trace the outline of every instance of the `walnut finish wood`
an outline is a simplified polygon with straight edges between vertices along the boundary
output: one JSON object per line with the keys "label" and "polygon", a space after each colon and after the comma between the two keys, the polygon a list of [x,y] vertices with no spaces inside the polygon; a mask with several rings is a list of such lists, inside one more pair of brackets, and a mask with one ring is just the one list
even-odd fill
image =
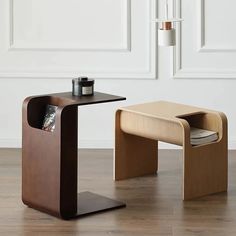
{"label": "walnut finish wood", "polygon": [[95,212],[102,212],[113,209],[117,209],[123,207],[124,207],[124,203],[96,194],[92,193],[88,191],[86,191],[78,194],[78,206],[77,213],[75,216],[75,218],[79,218],[80,217],[89,215],[94,213]]}
{"label": "walnut finish wood", "polygon": [[[77,215],[77,144],[78,143],[77,136],[78,129],[77,124],[78,112],[77,107],[84,105],[124,100],[126,98],[96,92],[93,96],[79,97],[75,97],[69,93],[63,93],[41,96],[30,97],[26,99],[23,104],[23,108],[22,157],[22,199],[25,204],[36,209],[40,210],[65,219],[73,217]],[[53,132],[47,132],[41,129],[44,115],[47,104],[59,106],[56,112],[55,129]],[[106,208],[114,208],[117,204],[108,202]],[[119,204],[120,206],[125,204]]]}
{"label": "walnut finish wood", "polygon": [[[155,173],[155,158],[157,161],[157,155],[154,149],[156,140],[183,146],[183,199],[186,200],[214,193],[227,191],[228,180],[227,143],[227,118],[223,113],[200,108],[162,101],[136,105],[122,108],[117,111],[116,122],[116,136],[114,170],[114,179],[118,180]],[[217,141],[209,144],[194,146],[190,145],[190,126],[206,129],[218,132],[219,138]]]}

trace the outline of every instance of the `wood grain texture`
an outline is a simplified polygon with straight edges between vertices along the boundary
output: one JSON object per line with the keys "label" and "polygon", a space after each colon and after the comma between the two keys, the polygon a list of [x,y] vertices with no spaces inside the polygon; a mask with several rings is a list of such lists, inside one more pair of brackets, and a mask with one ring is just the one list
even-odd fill
{"label": "wood grain texture", "polygon": [[[35,208],[63,218],[76,214],[77,210],[77,106],[71,106],[61,105],[61,103],[56,103],[52,97],[37,97],[26,99],[23,106],[23,110],[22,153],[22,199],[25,204]],[[54,132],[47,132],[39,128],[40,121],[43,117],[43,110],[45,110],[47,104],[58,105],[55,121],[55,128]]]}
{"label": "wood grain texture", "polygon": [[157,162],[158,154],[158,145],[157,141],[141,137],[135,135],[131,135],[122,131],[120,127],[121,122],[120,121],[120,111],[117,111],[116,116],[115,139],[115,150],[114,157],[120,157],[118,158],[114,158],[114,165],[115,169],[113,178],[116,180],[120,180],[128,178],[151,174],[156,174],[158,167],[158,160]]}
{"label": "wood grain texture", "polygon": [[49,215],[27,207],[21,201],[21,150],[17,149],[0,149],[0,236],[69,236],[73,235],[90,236],[103,236],[107,235],[116,236],[197,236],[236,236],[236,151],[229,151],[229,191],[223,193],[211,195],[190,201],[181,201],[181,190],[179,185],[181,181],[183,166],[182,151],[178,150],[159,150],[159,170],[157,176],[150,176],[117,181],[112,181],[112,150],[80,150],[79,184],[81,191],[90,191],[113,198],[117,198],[127,203],[127,207],[117,210],[89,216],[78,220],[64,221]]}
{"label": "wood grain texture", "polygon": [[[121,108],[117,111],[116,120],[116,137],[114,169],[114,174],[115,180],[119,180],[142,175],[155,173],[155,157],[157,159],[157,154],[153,151],[156,140],[183,146],[183,199],[187,200],[214,193],[227,191],[228,180],[227,139],[227,117],[221,112],[179,104],[164,101],[156,102],[141,104]],[[219,137],[218,141],[209,144],[194,146],[190,144],[190,126],[210,130],[218,132]],[[147,145],[152,142],[153,146]]]}
{"label": "wood grain texture", "polygon": [[[77,215],[77,164],[78,160],[77,153],[78,140],[77,136],[78,132],[78,106],[124,100],[126,98],[102,93],[96,92],[91,96],[83,96],[79,97],[73,96],[70,91],[65,93],[61,93],[48,95],[36,96],[26,98],[23,104],[22,119],[22,199],[25,204],[34,208],[65,219],[71,218]],[[53,132],[48,132],[41,129],[46,109],[48,104],[57,106],[55,121],[55,128]],[[111,206],[110,200],[107,205]],[[91,204],[87,201],[86,205]],[[101,205],[104,206],[103,202]],[[98,209],[97,205],[95,208]]]}

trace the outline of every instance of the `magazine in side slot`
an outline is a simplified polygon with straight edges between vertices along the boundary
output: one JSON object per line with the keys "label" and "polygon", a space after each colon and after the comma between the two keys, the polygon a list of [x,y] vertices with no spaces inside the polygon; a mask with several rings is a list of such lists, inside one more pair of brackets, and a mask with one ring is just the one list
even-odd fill
{"label": "magazine in side slot", "polygon": [[190,141],[192,145],[200,145],[210,143],[218,140],[218,134],[217,132],[203,129],[195,128],[196,127],[191,127],[190,130]]}
{"label": "magazine in side slot", "polygon": [[45,114],[43,122],[42,129],[43,130],[50,132],[53,132],[55,128],[55,126],[56,112],[58,107],[53,105],[48,104],[46,108]]}

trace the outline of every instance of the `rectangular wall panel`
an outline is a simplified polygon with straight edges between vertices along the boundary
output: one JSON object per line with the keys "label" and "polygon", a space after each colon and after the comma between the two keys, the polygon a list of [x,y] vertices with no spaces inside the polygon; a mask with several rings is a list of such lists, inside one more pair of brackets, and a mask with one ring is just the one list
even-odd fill
{"label": "rectangular wall panel", "polygon": [[10,11],[12,16],[10,19],[11,35],[10,40],[12,49],[50,49],[97,50],[129,50],[130,40],[129,34],[130,28],[130,23],[129,19],[131,12],[129,1],[125,0],[116,1],[104,0],[95,1],[93,0],[71,0],[67,1],[63,0],[20,0],[11,0]]}
{"label": "rectangular wall panel", "polygon": [[[198,9],[199,13],[199,36],[200,46],[199,50],[202,52],[229,52],[236,51],[236,34],[234,29],[235,27],[235,10],[233,6],[236,2],[233,0],[229,0],[222,4],[222,1],[208,0],[200,0]],[[214,11],[211,9],[214,5]]]}
{"label": "rectangular wall panel", "polygon": [[69,78],[81,75],[91,76],[95,78],[156,78],[156,42],[155,25],[152,21],[156,14],[156,5],[155,0],[140,1],[130,0],[40,0],[4,0],[0,2],[0,77],[4,78],[8,77]]}
{"label": "rectangular wall panel", "polygon": [[176,10],[176,14],[184,18],[184,22],[180,25],[177,26],[177,45],[174,51],[174,70],[173,68],[175,78],[236,78],[236,63],[235,59],[236,55],[236,33],[233,29],[236,18],[234,11],[236,4],[235,0],[229,0],[226,2],[219,0],[197,0],[193,2],[186,0],[177,0]]}

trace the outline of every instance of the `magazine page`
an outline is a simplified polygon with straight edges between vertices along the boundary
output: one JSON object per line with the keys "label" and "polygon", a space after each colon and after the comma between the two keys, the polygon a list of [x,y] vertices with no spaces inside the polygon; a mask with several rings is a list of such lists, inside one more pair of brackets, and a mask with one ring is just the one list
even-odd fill
{"label": "magazine page", "polygon": [[53,132],[55,128],[55,121],[57,106],[51,105],[47,105],[47,106],[44,119],[42,129],[46,131]]}

